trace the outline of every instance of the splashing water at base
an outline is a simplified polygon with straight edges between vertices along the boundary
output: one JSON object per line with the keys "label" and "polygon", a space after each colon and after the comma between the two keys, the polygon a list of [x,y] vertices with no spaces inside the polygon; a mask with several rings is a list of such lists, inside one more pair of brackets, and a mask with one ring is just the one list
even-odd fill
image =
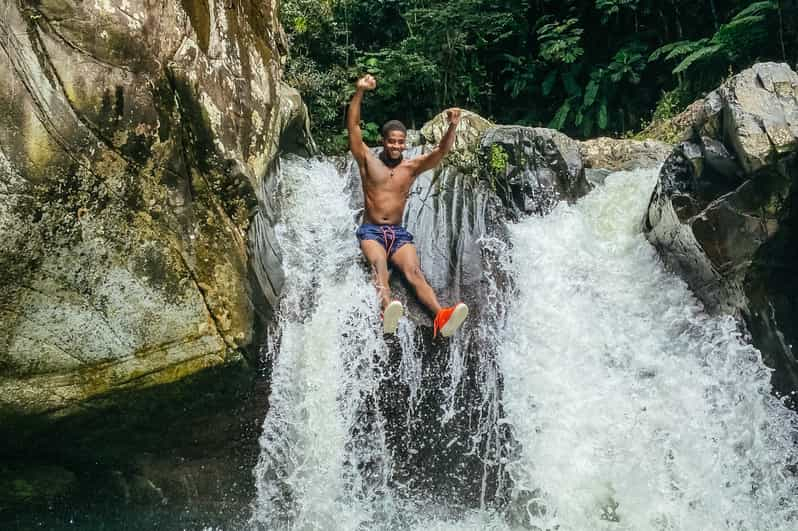
{"label": "splashing water at base", "polygon": [[[519,285],[500,350],[506,417],[521,447],[509,466],[518,495],[511,513],[528,512],[533,528],[569,530],[788,530],[798,523],[797,486],[786,467],[794,461],[795,417],[769,395],[769,375],[757,351],[741,342],[730,319],[706,317],[683,283],[666,272],[638,227],[656,176],[653,172],[614,173],[602,187],[574,206],[561,205],[547,218],[529,218],[511,228],[513,249],[504,256]],[[385,442],[384,421],[376,405],[380,357],[387,353],[380,333],[374,290],[362,264],[354,233],[355,213],[350,210],[345,180],[330,163],[288,160],[281,171],[282,213],[276,231],[283,253],[287,282],[266,350],[273,363],[271,406],[264,423],[261,456],[255,472],[258,494],[251,521],[252,529],[341,530],[402,529],[433,530],[488,530],[529,529],[497,512],[443,507],[425,500],[423,494],[396,496],[390,481],[391,456]],[[403,322],[399,338],[404,348],[401,374],[415,396],[421,359],[411,348],[413,327]]]}
{"label": "splashing water at base", "polygon": [[519,292],[499,360],[505,376],[504,405],[524,449],[510,470],[518,485],[540,492],[534,521],[539,527],[566,530],[785,530],[798,528],[798,483],[786,468],[795,461],[796,417],[770,395],[769,373],[756,350],[742,342],[730,317],[708,318],[682,281],[665,271],[655,252],[640,233],[640,223],[656,178],[654,171],[611,174],[605,185],[574,206],[560,205],[549,217],[528,219],[512,228],[513,261]]}

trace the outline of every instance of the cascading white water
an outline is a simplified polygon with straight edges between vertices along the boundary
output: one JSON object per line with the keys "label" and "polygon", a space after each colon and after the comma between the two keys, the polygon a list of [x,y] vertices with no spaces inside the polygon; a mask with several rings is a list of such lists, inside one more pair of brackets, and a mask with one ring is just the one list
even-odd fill
{"label": "cascading white water", "polygon": [[[332,521],[341,529],[355,529],[370,516],[352,496],[359,489],[368,500],[368,486],[347,485],[360,482],[359,459],[370,460],[368,444],[351,452],[350,435],[367,398],[373,395],[372,359],[386,348],[377,332],[373,291],[359,264],[359,250],[353,237],[354,217],[343,190],[345,182],[330,163],[306,162],[294,159],[285,162],[279,172],[282,218],[275,231],[283,253],[286,282],[267,350],[273,365],[270,410],[265,420],[261,442],[262,452],[256,472],[258,496],[252,519],[254,527],[266,529],[328,529]],[[372,464],[385,452],[381,449],[380,421],[372,421],[371,443],[377,448]]]}
{"label": "cascading white water", "polygon": [[[561,205],[549,216],[529,218],[512,227],[512,250],[504,249],[503,263],[514,273],[518,290],[503,332],[488,335],[501,338],[499,364],[504,376],[504,423],[512,424],[519,448],[508,466],[515,483],[514,519],[488,510],[449,509],[426,501],[422,493],[395,497],[390,480],[391,458],[385,442],[385,421],[375,404],[381,376],[378,360],[388,352],[380,333],[374,290],[364,270],[354,236],[355,218],[345,191],[346,181],[330,163],[288,160],[280,173],[281,219],[275,231],[284,256],[286,283],[267,350],[273,364],[272,393],[261,440],[262,451],[255,474],[258,491],[251,521],[253,529],[340,530],[401,529],[436,530],[529,529],[517,523],[525,506],[537,528],[568,530],[788,530],[798,524],[798,486],[785,467],[795,461],[795,416],[769,395],[768,373],[757,351],[741,342],[730,320],[705,316],[683,283],[665,271],[638,226],[656,177],[653,172],[619,173],[575,206]],[[418,389],[421,359],[411,347],[413,328],[404,322],[399,334],[403,350],[401,373],[414,397]],[[496,253],[503,248],[495,242],[485,242]],[[447,415],[449,404],[441,404],[441,417]]]}
{"label": "cascading white water", "polygon": [[770,395],[769,373],[756,350],[742,342],[731,319],[707,317],[682,281],[665,271],[655,251],[641,235],[640,223],[657,176],[654,171],[612,174],[604,185],[574,206],[561,204],[548,217],[528,219],[512,228],[513,266],[519,289],[499,361],[505,376],[504,406],[524,450],[510,472],[526,489],[541,491],[536,503],[547,510],[533,520],[539,527],[566,530],[793,530],[798,528],[798,481],[786,471],[796,460],[796,417]]}

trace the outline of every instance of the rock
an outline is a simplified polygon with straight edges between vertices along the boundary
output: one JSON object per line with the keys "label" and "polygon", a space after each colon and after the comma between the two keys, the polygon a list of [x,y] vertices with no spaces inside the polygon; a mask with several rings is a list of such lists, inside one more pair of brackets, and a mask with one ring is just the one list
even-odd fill
{"label": "rock", "polygon": [[[110,409],[131,413],[136,407],[180,412],[193,401],[202,401],[208,412],[231,406],[220,398],[254,386],[257,350],[282,282],[278,249],[251,243],[270,230],[270,173],[280,150],[309,151],[306,110],[298,94],[280,83],[281,58],[286,46],[273,2],[206,0],[102,2],[42,1],[5,3],[0,28],[0,240],[0,432],[5,456],[36,446],[40,452],[59,455],[79,437],[100,436],[114,429],[122,441],[138,430],[164,429],[149,425],[147,415],[119,414],[119,425],[110,426],[96,420]],[[219,385],[212,390],[187,384],[208,386],[202,374],[213,374]],[[203,426],[191,426],[186,435],[201,431]],[[66,428],[81,425],[87,433]]]}
{"label": "rock", "polygon": [[480,143],[480,147],[483,175],[502,200],[509,214],[514,217],[524,214],[547,214],[559,200],[574,201],[588,192],[591,188],[586,179],[579,144],[562,133],[550,129],[515,126],[497,126],[486,131]]}
{"label": "rock", "polygon": [[690,139],[693,135],[693,127],[700,121],[705,119],[706,113],[705,104],[707,99],[695,101],[682,112],[670,119],[653,122],[636,135],[636,138],[653,140],[663,142],[667,144],[675,144]]}
{"label": "rock", "polygon": [[742,171],[736,159],[721,141],[703,135],[700,139],[700,144],[702,151],[702,155],[706,160],[707,165],[718,174],[727,179],[739,182],[742,176]]}
{"label": "rock", "polygon": [[647,140],[615,139],[602,137],[579,142],[581,152],[585,168],[594,169],[602,169],[614,171],[632,170],[659,166],[670,153],[672,148],[670,144],[654,140]]}
{"label": "rock", "polygon": [[734,76],[703,100],[691,126],[691,139],[678,145],[664,164],[644,222],[647,237],[657,248],[667,264],[685,279],[709,312],[733,314],[742,321],[768,364],[776,369],[772,381],[777,392],[788,393],[798,389],[798,364],[793,346],[798,340],[798,287],[793,280],[798,274],[795,201],[798,171],[798,76],[784,64],[762,63]]}
{"label": "rock", "polygon": [[266,204],[259,193],[280,144],[302,144],[306,114],[298,94],[279,84],[280,29],[271,6],[246,2],[237,11],[220,2],[169,2],[155,10],[145,2],[132,2],[124,9],[104,4],[45,2],[29,7],[8,6],[0,30],[7,41],[0,83],[0,182],[5,192],[0,213],[2,296],[0,411],[27,414],[64,415],[103,393],[171,382],[208,367],[234,362],[254,346],[280,285],[278,261],[268,262],[265,277],[278,279],[264,284],[251,282],[247,235],[253,213]]}
{"label": "rock", "polygon": [[721,99],[724,103],[723,126],[726,141],[731,145],[745,171],[751,173],[776,161],[778,156],[794,152],[798,145],[798,75],[783,63],[760,63],[733,77],[718,90]]}
{"label": "rock", "polygon": [[[486,130],[494,126],[490,121],[471,111],[461,110],[461,120],[456,131],[456,136],[452,151],[459,152],[472,151],[479,143]],[[420,135],[421,143],[433,146],[437,145],[440,141],[448,128],[448,121],[445,111],[440,113],[424,125],[420,131]]]}

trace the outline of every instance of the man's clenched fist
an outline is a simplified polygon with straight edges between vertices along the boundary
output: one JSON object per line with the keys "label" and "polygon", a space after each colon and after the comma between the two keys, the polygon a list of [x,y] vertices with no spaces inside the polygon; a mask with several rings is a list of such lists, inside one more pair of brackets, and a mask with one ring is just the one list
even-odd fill
{"label": "man's clenched fist", "polygon": [[356,89],[360,90],[369,91],[376,89],[376,79],[372,75],[368,74],[359,79],[356,83]]}
{"label": "man's clenched fist", "polygon": [[446,110],[446,115],[448,120],[450,124],[454,125],[458,125],[461,117],[461,109],[457,108],[451,108]]}

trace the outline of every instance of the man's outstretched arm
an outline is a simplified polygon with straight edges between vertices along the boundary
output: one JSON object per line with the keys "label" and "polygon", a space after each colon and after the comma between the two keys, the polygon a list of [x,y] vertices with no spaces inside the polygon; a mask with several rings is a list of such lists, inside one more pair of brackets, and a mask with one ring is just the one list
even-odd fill
{"label": "man's outstretched arm", "polygon": [[461,115],[461,110],[458,108],[451,108],[446,111],[446,115],[449,122],[449,126],[437,147],[427,154],[414,159],[416,166],[413,174],[417,175],[438,165],[446,154],[450,151],[454,144],[456,131]]}
{"label": "man's outstretched arm", "polygon": [[374,77],[369,74],[357,80],[355,93],[350,103],[347,113],[347,126],[349,138],[349,147],[354,157],[360,166],[364,166],[368,148],[362,140],[362,132],[360,126],[360,110],[363,97],[365,92],[372,90],[376,87],[376,81]]}

